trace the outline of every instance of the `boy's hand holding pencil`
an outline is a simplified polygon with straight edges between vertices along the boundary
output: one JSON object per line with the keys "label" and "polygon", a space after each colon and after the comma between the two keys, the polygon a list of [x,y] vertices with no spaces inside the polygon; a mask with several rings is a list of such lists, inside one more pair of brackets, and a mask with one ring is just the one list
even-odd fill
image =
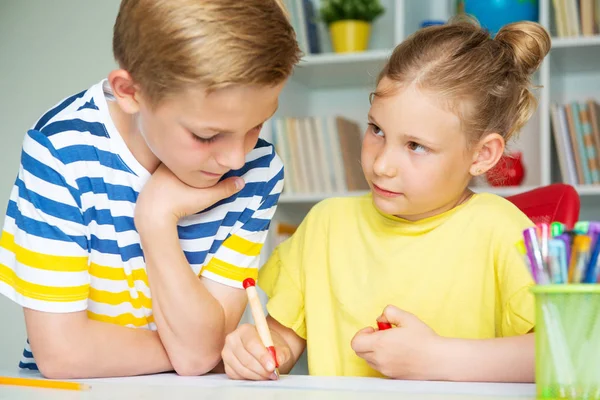
{"label": "boy's hand holding pencil", "polygon": [[275,380],[279,379],[278,367],[288,362],[291,358],[292,352],[286,342],[275,332],[270,331],[252,279],[247,279],[244,283],[244,287],[247,291],[249,303],[256,326],[249,324],[242,325],[227,337],[222,356],[226,374],[232,379],[245,380]]}

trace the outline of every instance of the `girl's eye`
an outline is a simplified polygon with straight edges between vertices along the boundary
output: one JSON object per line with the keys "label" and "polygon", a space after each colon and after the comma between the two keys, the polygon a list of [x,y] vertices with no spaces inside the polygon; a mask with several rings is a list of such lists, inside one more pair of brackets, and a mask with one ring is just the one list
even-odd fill
{"label": "girl's eye", "polygon": [[430,150],[426,147],[415,142],[412,142],[412,141],[408,143],[408,148],[412,151],[418,154],[427,154],[429,151]]}
{"label": "girl's eye", "polygon": [[380,128],[376,125],[372,123],[368,123],[368,125],[372,132],[374,134],[377,136],[383,137],[384,135]]}
{"label": "girl's eye", "polygon": [[199,142],[204,143],[211,143],[215,141],[217,139],[218,135],[213,136],[209,138],[203,138],[198,136],[194,134],[192,134],[193,139]]}

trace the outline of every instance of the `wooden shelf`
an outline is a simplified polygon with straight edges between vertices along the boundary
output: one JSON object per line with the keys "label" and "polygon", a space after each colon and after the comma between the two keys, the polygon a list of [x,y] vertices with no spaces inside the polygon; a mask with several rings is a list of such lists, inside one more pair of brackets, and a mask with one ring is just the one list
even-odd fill
{"label": "wooden shelf", "polygon": [[596,46],[600,46],[600,35],[593,36],[588,36],[566,37],[556,37],[552,38],[552,49],[567,48],[577,47]]}
{"label": "wooden shelf", "polygon": [[346,53],[342,54],[332,53],[325,53],[305,56],[300,62],[293,75],[292,79],[305,85],[312,88],[355,86],[363,86],[375,83],[377,75],[384,65],[388,58],[391,50],[373,50],[357,53]]}

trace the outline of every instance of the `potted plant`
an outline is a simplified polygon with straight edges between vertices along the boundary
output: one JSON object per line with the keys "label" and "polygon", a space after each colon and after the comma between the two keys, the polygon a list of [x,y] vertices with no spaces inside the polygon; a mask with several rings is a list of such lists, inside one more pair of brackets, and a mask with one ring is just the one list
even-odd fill
{"label": "potted plant", "polygon": [[328,26],[334,51],[339,53],[365,51],[368,45],[371,23],[385,11],[379,0],[322,0],[320,11],[321,20]]}

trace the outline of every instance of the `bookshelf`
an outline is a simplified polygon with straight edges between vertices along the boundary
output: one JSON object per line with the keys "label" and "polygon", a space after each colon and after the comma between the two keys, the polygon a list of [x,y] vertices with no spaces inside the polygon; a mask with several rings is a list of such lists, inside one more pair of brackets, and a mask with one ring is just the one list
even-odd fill
{"label": "bookshelf", "polygon": [[[366,115],[369,107],[368,96],[374,87],[377,75],[395,45],[417,29],[423,20],[447,20],[452,13],[454,1],[440,0],[381,0],[387,12],[373,24],[370,49],[362,53],[346,54],[332,54],[327,33],[323,27],[319,27],[322,54],[309,54],[304,57],[283,92],[280,101],[280,107],[276,117],[299,117],[339,115],[357,121],[362,128],[366,128]],[[539,103],[538,110],[508,150],[522,151],[526,172],[526,176],[522,186],[496,188],[476,185],[473,189],[477,191],[488,191],[503,196],[508,196],[530,190],[536,187],[562,181],[552,128],[550,108],[553,103],[563,104],[574,101],[584,101],[590,97],[600,101],[600,35],[584,36],[558,37],[553,0],[539,0],[540,21],[552,34],[552,49],[534,78],[534,84],[542,86],[537,92]],[[360,195],[366,192],[346,193],[308,193],[282,194],[274,220],[292,223],[299,223],[311,207],[318,202],[330,197]],[[600,219],[600,185],[581,185],[576,186],[582,200],[581,218]],[[318,8],[319,0],[313,1]]]}

